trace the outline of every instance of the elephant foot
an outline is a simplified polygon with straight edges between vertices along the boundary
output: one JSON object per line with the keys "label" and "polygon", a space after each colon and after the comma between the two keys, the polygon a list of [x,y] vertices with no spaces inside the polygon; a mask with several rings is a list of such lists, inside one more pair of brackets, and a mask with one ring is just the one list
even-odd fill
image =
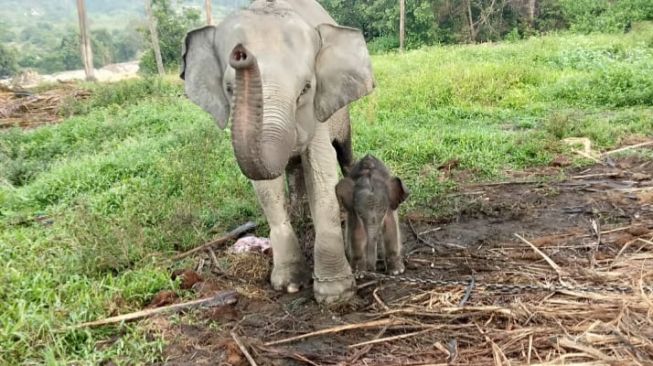
{"label": "elephant foot", "polygon": [[401,274],[405,272],[405,267],[403,262],[401,258],[399,257],[394,257],[396,258],[392,258],[388,259],[387,264],[387,273],[393,275],[397,275]]}
{"label": "elephant foot", "polygon": [[317,278],[314,278],[313,289],[315,298],[318,303],[324,305],[333,305],[348,302],[355,294],[356,287],[355,286],[355,280],[353,275],[349,275],[347,276],[321,279]]}
{"label": "elephant foot", "polygon": [[291,263],[280,265],[274,265],[271,275],[271,283],[274,290],[292,293],[298,292],[302,287],[306,287],[310,280],[310,273],[307,266],[304,262],[300,262],[296,263]]}

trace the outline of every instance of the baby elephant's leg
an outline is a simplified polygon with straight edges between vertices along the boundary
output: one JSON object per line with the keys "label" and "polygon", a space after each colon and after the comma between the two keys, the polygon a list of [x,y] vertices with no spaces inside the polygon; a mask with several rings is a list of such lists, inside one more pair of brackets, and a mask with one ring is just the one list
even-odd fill
{"label": "baby elephant's leg", "polygon": [[395,275],[403,273],[405,270],[401,254],[401,237],[399,225],[398,214],[396,210],[387,212],[384,219],[384,235],[385,251],[386,271],[390,274]]}
{"label": "baby elephant's leg", "polygon": [[348,245],[351,252],[351,257],[350,259],[353,272],[360,271],[365,271],[366,255],[365,251],[366,241],[366,236],[364,228],[358,217],[352,213],[348,213],[347,224]]}

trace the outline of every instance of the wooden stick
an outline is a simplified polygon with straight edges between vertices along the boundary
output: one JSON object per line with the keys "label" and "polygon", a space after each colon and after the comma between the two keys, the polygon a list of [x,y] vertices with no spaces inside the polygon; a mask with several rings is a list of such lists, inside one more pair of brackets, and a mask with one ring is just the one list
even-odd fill
{"label": "wooden stick", "polygon": [[459,303],[458,306],[460,307],[464,306],[466,302],[467,302],[471,295],[471,293],[475,285],[475,279],[472,275],[472,277],[469,284],[466,289],[463,297]]}
{"label": "wooden stick", "polygon": [[549,257],[544,253],[541,251],[534,245],[524,238],[515,232],[514,235],[522,241],[527,244],[539,255],[555,270],[558,275],[562,275],[561,270],[561,268]]}
{"label": "wooden stick", "polygon": [[494,186],[513,185],[522,185],[543,183],[542,181],[536,180],[524,180],[522,181],[505,181],[497,182],[481,183],[465,185],[464,187],[468,188],[471,187],[490,187]]}
{"label": "wooden stick", "polygon": [[215,240],[208,242],[190,250],[172,257],[172,260],[177,260],[182,259],[197,252],[201,251],[207,248],[217,245],[223,244],[228,241],[237,238],[245,233],[250,231],[256,228],[256,224],[250,221],[236,228],[224,236]]}
{"label": "wooden stick", "polygon": [[395,340],[407,338],[422,334],[436,329],[440,328],[440,326],[434,326],[423,330],[415,332],[405,334],[401,335],[386,337],[385,338],[375,339],[347,346],[348,348],[352,348],[379,343],[387,342]]}
{"label": "wooden stick", "polygon": [[255,361],[245,346],[236,334],[232,331],[230,333],[233,339],[238,346],[241,351],[247,359],[250,365],[253,366],[257,366],[256,362]]}
{"label": "wooden stick", "polygon": [[604,173],[590,174],[571,176],[570,178],[574,180],[586,179],[589,178],[610,177],[618,177],[622,175],[624,173],[620,172],[611,172],[609,173]]}
{"label": "wooden stick", "polygon": [[214,251],[210,248],[207,249],[212,259],[214,266],[216,269],[216,270],[221,272],[222,273],[224,272],[221,267],[218,260],[216,255]]}
{"label": "wooden stick", "polygon": [[580,150],[572,149],[573,152],[578,154],[601,165],[605,165],[605,163],[598,159],[592,156],[585,152]]}
{"label": "wooden stick", "polygon": [[421,235],[419,236],[425,235],[429,233],[430,233],[442,230],[441,229],[441,227],[438,227],[430,229],[424,231],[418,234]]}
{"label": "wooden stick", "polygon": [[385,311],[389,311],[390,309],[381,299],[378,295],[377,293],[379,289],[380,288],[376,287],[372,294],[374,298],[377,302]]}
{"label": "wooden stick", "polygon": [[435,250],[439,249],[438,248],[437,245],[424,238],[419,234],[418,234],[413,225],[411,220],[410,219],[406,221],[408,221],[409,227],[417,240],[430,247]]}
{"label": "wooden stick", "polygon": [[170,311],[176,311],[188,308],[202,306],[221,306],[235,303],[238,295],[236,291],[232,290],[221,292],[213,296],[183,303],[175,304],[157,308],[144,310],[89,322],[78,324],[67,329],[77,329],[87,327],[99,326],[133,320],[150,316]]}
{"label": "wooden stick", "polygon": [[398,321],[395,319],[383,319],[363,323],[351,324],[344,325],[320,330],[313,332],[291,337],[279,340],[267,342],[263,345],[268,346],[275,345],[292,342],[298,340],[321,335],[328,334],[336,333],[348,330],[368,328],[374,328],[387,325],[393,325]]}
{"label": "wooden stick", "polygon": [[605,152],[601,154],[601,156],[605,156],[624,151],[637,148],[642,147],[653,145],[653,140],[649,141],[632,145]]}

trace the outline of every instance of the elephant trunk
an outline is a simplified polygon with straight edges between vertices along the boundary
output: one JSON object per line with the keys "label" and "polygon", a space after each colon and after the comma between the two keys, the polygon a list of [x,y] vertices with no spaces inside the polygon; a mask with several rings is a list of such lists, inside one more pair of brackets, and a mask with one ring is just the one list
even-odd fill
{"label": "elephant trunk", "polygon": [[272,100],[267,98],[264,105],[264,92],[269,95],[268,88],[263,88],[261,75],[256,58],[240,44],[233,49],[230,59],[230,64],[236,71],[234,94],[234,104],[232,134],[232,144],[239,167],[246,177],[253,180],[267,180],[277,178],[283,173],[295,142],[294,131],[290,127],[290,105],[285,106],[274,105]]}

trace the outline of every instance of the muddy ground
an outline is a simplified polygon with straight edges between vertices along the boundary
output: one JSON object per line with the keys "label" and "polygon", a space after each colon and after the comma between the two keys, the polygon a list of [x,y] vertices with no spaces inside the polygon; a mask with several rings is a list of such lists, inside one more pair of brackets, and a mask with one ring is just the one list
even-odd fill
{"label": "muddy ground", "polygon": [[[160,316],[143,321],[151,333],[162,334],[168,343],[165,349],[166,365],[205,365],[248,364],[230,332],[234,333],[258,365],[333,365],[504,364],[596,362],[600,364],[649,364],[653,359],[653,328],[650,321],[650,295],[571,291],[507,291],[487,286],[492,283],[509,284],[563,284],[571,286],[637,285],[638,276],[646,284],[652,283],[646,262],[653,245],[653,161],[629,156],[582,169],[554,166],[518,174],[506,182],[462,187],[434,205],[449,205],[453,214],[433,218],[414,212],[405,214],[402,221],[408,277],[469,281],[474,278],[474,285],[441,286],[360,279],[356,301],[338,309],[320,308],[312,298],[310,288],[294,295],[273,292],[266,280],[270,258],[259,255],[259,264],[267,270],[254,281],[216,267],[208,254],[199,256],[202,280],[191,286],[197,298],[223,290],[236,289],[241,293],[236,305],[190,311],[174,321],[168,316]],[[331,329],[330,333],[277,344],[271,342],[345,325],[352,329]],[[379,343],[357,345],[368,340]]]}

